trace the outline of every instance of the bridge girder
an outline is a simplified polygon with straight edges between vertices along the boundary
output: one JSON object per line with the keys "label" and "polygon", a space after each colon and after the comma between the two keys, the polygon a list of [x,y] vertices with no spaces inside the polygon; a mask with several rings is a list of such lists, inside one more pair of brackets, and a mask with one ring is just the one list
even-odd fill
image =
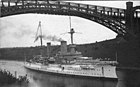
{"label": "bridge girder", "polygon": [[[91,5],[81,4],[74,3],[62,2],[55,1],[37,0],[30,1],[26,0],[20,0],[22,1],[14,2],[14,3],[9,1],[7,2],[2,2],[1,10],[1,14],[0,16],[3,17],[7,16],[20,14],[33,13],[51,14],[60,15],[71,15],[80,17],[85,18],[92,21],[96,22],[110,29],[120,35],[125,35],[127,33],[128,33],[127,35],[132,34],[126,29],[125,22],[125,10],[123,9],[114,8]],[[6,7],[5,3],[9,4]]]}

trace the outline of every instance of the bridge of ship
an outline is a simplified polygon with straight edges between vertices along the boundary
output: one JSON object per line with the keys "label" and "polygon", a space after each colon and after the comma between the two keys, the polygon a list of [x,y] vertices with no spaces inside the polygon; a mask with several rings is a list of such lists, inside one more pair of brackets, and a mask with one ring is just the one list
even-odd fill
{"label": "bridge of ship", "polygon": [[[20,14],[31,13],[51,14],[60,15],[69,15],[76,16],[80,17],[85,18],[98,23],[106,27],[107,27],[118,34],[121,35],[125,36],[126,35],[132,36],[133,34],[134,33],[130,32],[125,23],[126,23],[126,10],[124,9],[108,7],[93,5],[84,4],[76,3],[67,2],[57,1],[39,0],[1,0],[1,12],[0,16],[2,17],[6,17],[7,16]],[[134,19],[140,19],[139,16],[140,12],[135,10],[134,11]],[[135,9],[139,8],[139,6],[138,6],[133,9]]]}

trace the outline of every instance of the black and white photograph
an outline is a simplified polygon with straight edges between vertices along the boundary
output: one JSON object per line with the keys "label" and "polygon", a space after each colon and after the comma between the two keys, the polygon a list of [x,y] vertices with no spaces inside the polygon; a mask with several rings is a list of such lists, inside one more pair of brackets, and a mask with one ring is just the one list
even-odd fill
{"label": "black and white photograph", "polygon": [[140,87],[140,0],[0,0],[0,87]]}

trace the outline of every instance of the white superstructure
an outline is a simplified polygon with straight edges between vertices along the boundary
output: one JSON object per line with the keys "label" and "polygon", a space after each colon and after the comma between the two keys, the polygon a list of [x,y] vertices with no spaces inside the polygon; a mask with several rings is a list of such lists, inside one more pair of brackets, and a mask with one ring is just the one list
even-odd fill
{"label": "white superstructure", "polygon": [[33,64],[31,63],[26,63],[25,66],[27,68],[34,69],[34,70],[46,72],[58,74],[71,75],[80,76],[95,77],[111,78],[117,78],[115,70],[116,67],[114,66],[109,65],[101,66],[100,65],[98,66],[99,65],[94,66],[78,65],[66,65],[54,64],[50,64],[46,66],[46,65]]}
{"label": "white superstructure", "polygon": [[[68,53],[67,48],[66,41],[62,41],[61,44],[61,50],[58,55],[54,57],[56,58],[51,57],[47,60],[53,59],[58,62],[56,63],[50,63],[52,64],[48,63],[47,64],[41,63],[37,63],[36,61],[32,62],[27,62],[25,63],[25,67],[31,69],[35,70],[40,71],[51,73],[65,75],[84,76],[90,77],[94,77],[111,78],[117,78],[116,73],[116,66],[110,65],[116,63],[115,61],[102,61],[98,59],[94,60],[90,57],[83,57],[81,53],[82,52],[79,52],[75,51],[75,49],[76,45],[72,45],[71,43],[70,47],[70,51]],[[49,46],[48,48],[50,48],[50,43]]]}

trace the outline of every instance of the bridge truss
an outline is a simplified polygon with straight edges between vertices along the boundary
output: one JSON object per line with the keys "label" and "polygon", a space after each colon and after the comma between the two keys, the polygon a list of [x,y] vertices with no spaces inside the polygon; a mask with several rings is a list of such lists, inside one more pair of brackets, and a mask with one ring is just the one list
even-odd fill
{"label": "bridge truss", "polygon": [[[128,12],[124,9],[108,7],[93,5],[84,4],[76,3],[67,2],[59,1],[40,0],[39,0],[1,0],[1,12],[0,16],[2,17],[6,17],[7,16],[20,14],[33,13],[49,14],[62,15],[69,15],[76,16],[80,17],[85,18],[98,23],[106,27],[107,27],[113,31],[120,35],[127,35],[132,36],[135,34],[130,31],[129,30],[126,25],[126,12]],[[139,16],[140,12],[138,11],[134,11],[134,19],[138,20],[138,23],[140,18]],[[135,9],[138,8],[140,7],[135,7]]]}

